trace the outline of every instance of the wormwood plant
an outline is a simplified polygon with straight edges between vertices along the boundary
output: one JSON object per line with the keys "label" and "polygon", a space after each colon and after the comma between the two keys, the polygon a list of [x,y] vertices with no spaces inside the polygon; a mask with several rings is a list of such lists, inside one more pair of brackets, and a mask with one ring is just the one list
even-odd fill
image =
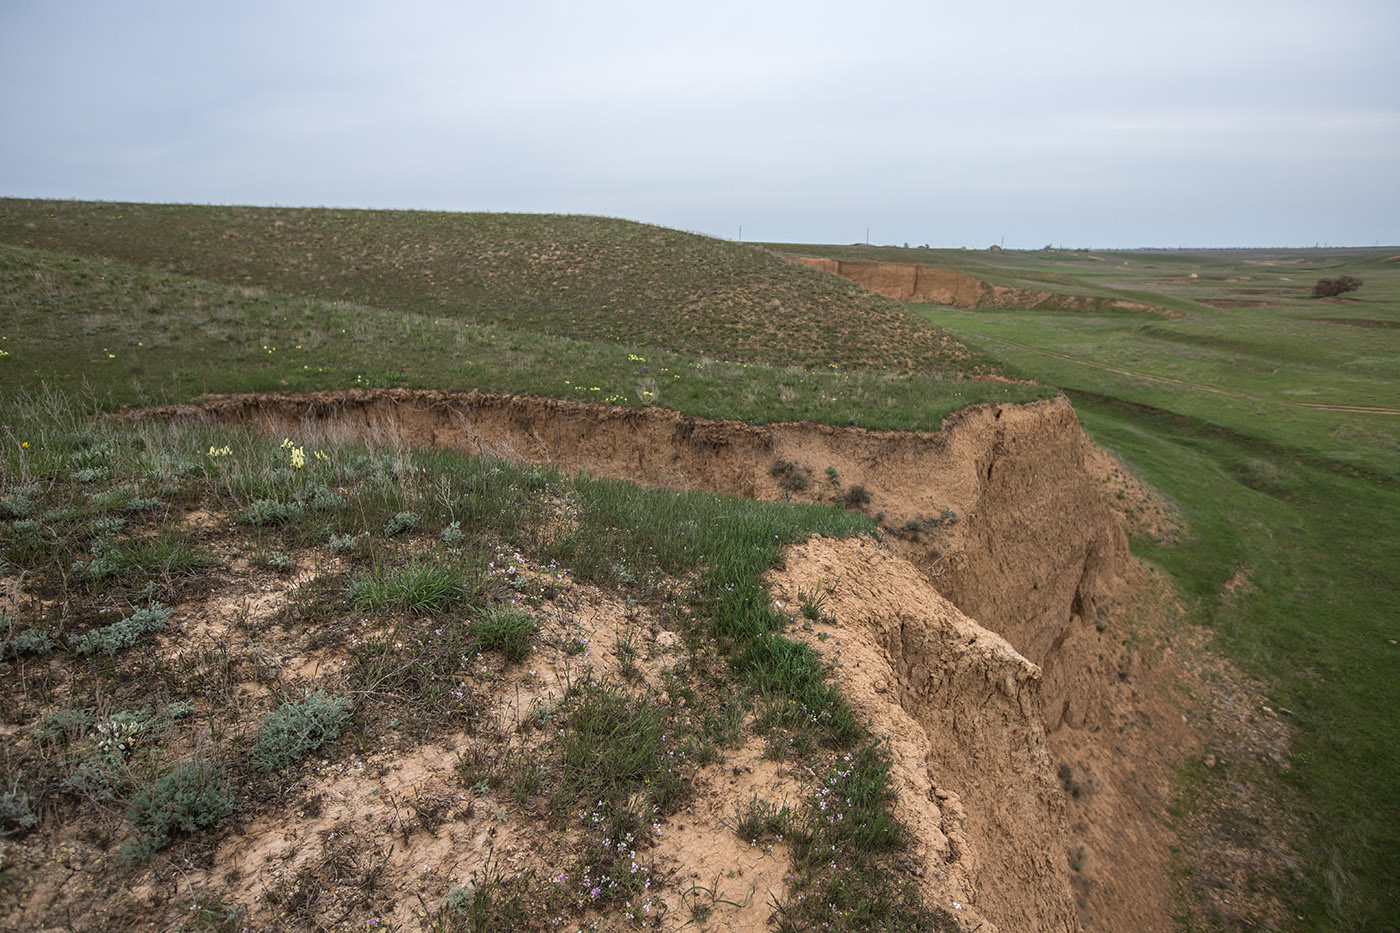
{"label": "wormwood plant", "polygon": [[33,811],[32,797],[27,793],[16,790],[0,792],[0,837],[22,834],[35,826],[37,821]]}
{"label": "wormwood plant", "polygon": [[349,701],[318,690],[310,692],[301,702],[287,703],[262,717],[252,759],[255,766],[265,772],[294,765],[311,753],[339,737],[342,726],[350,716]]}
{"label": "wormwood plant", "polygon": [[302,515],[303,511],[301,505],[295,502],[283,502],[268,498],[254,500],[244,511],[241,517],[248,523],[255,526],[270,526],[286,524],[294,521]]}
{"label": "wormwood plant", "polygon": [[171,610],[155,602],[150,607],[139,610],[120,621],[83,634],[72,641],[72,649],[79,654],[101,653],[111,656],[121,651],[139,644],[147,633],[164,629],[169,621]]}
{"label": "wormwood plant", "polygon": [[[55,644],[55,636],[47,629],[31,629],[13,635],[0,641],[0,659],[14,657],[43,655],[52,650]],[[10,628],[8,617],[0,616],[0,630],[6,630]]]}
{"label": "wormwood plant", "polygon": [[402,511],[395,514],[386,524],[384,531],[385,537],[394,537],[416,529],[422,520],[417,513],[410,511]]}
{"label": "wormwood plant", "polygon": [[180,763],[162,777],[133,794],[128,807],[128,818],[139,836],[122,850],[122,859],[128,863],[141,862],[167,844],[178,834],[191,834],[219,828],[238,808],[238,803],[220,764],[214,761],[197,760]]}

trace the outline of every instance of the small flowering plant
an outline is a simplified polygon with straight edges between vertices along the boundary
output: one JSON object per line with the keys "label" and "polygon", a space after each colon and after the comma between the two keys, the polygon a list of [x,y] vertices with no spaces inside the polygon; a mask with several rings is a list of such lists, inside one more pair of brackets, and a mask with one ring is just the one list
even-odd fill
{"label": "small flowering plant", "polygon": [[295,445],[288,437],[282,442],[281,447],[289,451],[290,461],[293,468],[300,470],[304,468],[306,464],[306,459],[304,447]]}

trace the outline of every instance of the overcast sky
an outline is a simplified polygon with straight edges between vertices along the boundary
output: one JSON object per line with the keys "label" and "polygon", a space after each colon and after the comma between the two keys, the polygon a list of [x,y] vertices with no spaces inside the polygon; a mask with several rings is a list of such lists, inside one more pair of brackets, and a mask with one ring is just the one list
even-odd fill
{"label": "overcast sky", "polygon": [[1247,246],[1400,243],[1400,4],[1393,0],[1264,0],[917,2],[537,2],[96,2],[0,0],[0,195],[117,200],[592,213],[631,218],[733,239],[809,242],[880,243],[1017,247]]}

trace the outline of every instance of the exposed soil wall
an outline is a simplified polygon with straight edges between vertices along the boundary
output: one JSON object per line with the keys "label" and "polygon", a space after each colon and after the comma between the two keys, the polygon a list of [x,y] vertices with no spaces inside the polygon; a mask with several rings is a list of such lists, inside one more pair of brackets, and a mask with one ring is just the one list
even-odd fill
{"label": "exposed soil wall", "polygon": [[841,276],[886,297],[908,302],[918,301],[968,308],[977,308],[989,300],[992,286],[973,276],[949,270],[909,263],[866,262],[804,257],[791,257],[796,261],[817,269]]}
{"label": "exposed soil wall", "polygon": [[1170,316],[1179,316],[1178,312],[1126,300],[1070,295],[1042,290],[992,285],[969,274],[919,264],[853,261],[811,257],[790,257],[795,261],[849,280],[879,294],[899,301],[939,304],[968,309],[1015,308],[1074,311],[1129,310],[1147,311]]}
{"label": "exposed soil wall", "polygon": [[[972,407],[949,418],[939,432],[892,432],[789,423],[757,425],[694,418],[659,409],[613,408],[575,402],[472,392],[382,390],[296,396],[241,396],[141,413],[142,417],[245,424],[279,436],[351,437],[397,445],[430,445],[542,463],[670,488],[706,490],[763,499],[858,502],[886,528],[887,555],[809,546],[816,580],[841,581],[830,597],[853,657],[865,657],[863,673],[845,685],[866,700],[872,724],[909,746],[899,757],[905,815],[919,826],[924,872],[946,907],[955,899],[1001,930],[1073,930],[1091,908],[1100,928],[1170,929],[1166,870],[1169,842],[1156,807],[1166,766],[1127,758],[1179,740],[1157,729],[1169,716],[1139,698],[1147,672],[1124,648],[1123,600],[1138,576],[1119,519],[1110,511],[1086,463],[1091,447],[1067,400]],[[1066,761],[1078,785],[1095,789],[1074,805],[1075,823],[1066,825]],[[1103,874],[1093,879],[1072,871],[1090,849]],[[1134,824],[1124,832],[1100,822],[1100,815]],[[1140,865],[1144,881],[1117,868]]]}
{"label": "exposed soil wall", "polygon": [[785,569],[774,577],[775,596],[791,601],[821,585],[828,594],[825,607],[833,623],[814,632],[809,642],[836,664],[844,691],[871,729],[891,741],[901,790],[901,819],[917,836],[921,861],[929,868],[922,885],[932,902],[977,911],[987,929],[1069,931],[1079,929],[1068,864],[1064,796],[1056,782],[1040,712],[1041,672],[1001,637],[980,626],[939,595],[907,561],[864,541],[815,539],[788,552]]}
{"label": "exposed soil wall", "polygon": [[[1090,445],[1066,399],[1023,405],[980,405],[950,416],[940,432],[871,431],[806,423],[753,424],[693,418],[659,408],[636,409],[480,392],[381,390],[302,395],[234,396],[199,406],[146,411],[144,416],[248,424],[273,434],[359,437],[391,444],[435,446],[543,463],[667,488],[697,489],[761,499],[838,500],[860,486],[869,497],[863,508],[894,533],[897,549],[921,568],[959,609],[1000,634],[1036,665],[1054,664],[1056,651],[1080,630],[1129,564],[1127,541],[1084,466]],[[773,467],[783,461],[802,473],[807,488],[795,491]],[[1063,690],[1047,684],[1046,708],[1076,707]],[[838,485],[827,482],[827,468],[836,470]]]}

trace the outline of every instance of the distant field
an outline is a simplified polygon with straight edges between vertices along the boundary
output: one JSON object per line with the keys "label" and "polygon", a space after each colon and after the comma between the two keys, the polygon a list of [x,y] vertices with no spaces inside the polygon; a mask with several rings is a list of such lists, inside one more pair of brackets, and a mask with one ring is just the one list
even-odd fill
{"label": "distant field", "polygon": [[[1086,429],[1185,510],[1191,533],[1175,546],[1135,541],[1135,550],[1166,569],[1192,601],[1193,616],[1219,633],[1221,646],[1270,685],[1276,705],[1289,711],[1299,737],[1287,773],[1245,761],[1202,778],[1218,797],[1231,781],[1279,782],[1302,792],[1307,810],[1296,821],[1310,833],[1303,879],[1286,892],[1309,929],[1390,929],[1400,909],[1393,868],[1400,862],[1400,728],[1391,712],[1400,706],[1400,413],[1400,262],[1391,260],[1400,250],[1148,251],[1113,253],[1016,253],[830,248],[826,255],[942,264],[1005,283],[1146,299],[1184,312],[1181,317],[1147,319],[1139,313],[1098,314],[919,307],[920,312],[972,345],[996,354],[1024,375],[1061,387],[1071,395]],[[1307,297],[1315,280],[1341,274],[1361,277],[1364,287],[1338,301]],[[1192,929],[1218,929],[1225,919],[1198,918]]]}

